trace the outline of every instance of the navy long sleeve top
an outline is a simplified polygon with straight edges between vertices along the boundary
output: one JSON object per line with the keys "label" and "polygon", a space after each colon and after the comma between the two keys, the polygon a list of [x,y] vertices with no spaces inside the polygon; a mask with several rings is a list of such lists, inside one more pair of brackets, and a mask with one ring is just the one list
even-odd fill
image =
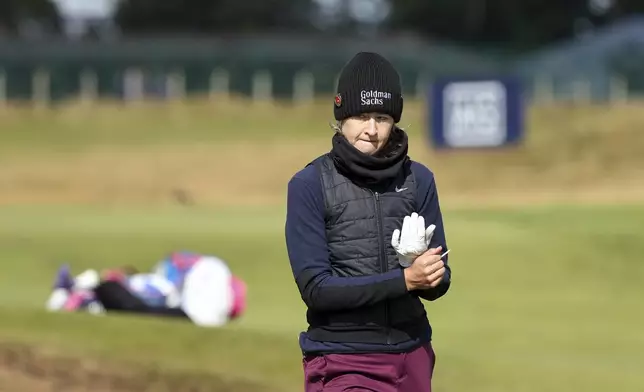
{"label": "navy long sleeve top", "polygon": [[[325,207],[323,191],[318,171],[311,164],[294,175],[288,183],[286,224],[285,229],[286,244],[291,267],[299,291],[304,302],[309,308],[323,311],[346,310],[372,304],[406,294],[407,290],[402,267],[384,273],[357,277],[339,277],[332,274],[325,232]],[[442,246],[444,252],[448,250],[434,174],[425,166],[417,162],[412,162],[411,169],[417,181],[416,205],[418,206],[418,214],[424,217],[426,225],[436,224],[430,247]],[[435,288],[413,292],[422,298],[432,301],[447,293],[451,280],[451,272],[446,255],[445,259],[446,271],[443,281]],[[324,343],[310,341],[304,332],[300,337],[300,344],[303,350],[312,349],[321,349],[320,345],[331,345],[336,351],[343,348],[347,351],[357,351],[359,347],[338,343]],[[418,345],[417,341],[401,343],[401,349]],[[430,340],[431,330],[428,322],[425,340]]]}

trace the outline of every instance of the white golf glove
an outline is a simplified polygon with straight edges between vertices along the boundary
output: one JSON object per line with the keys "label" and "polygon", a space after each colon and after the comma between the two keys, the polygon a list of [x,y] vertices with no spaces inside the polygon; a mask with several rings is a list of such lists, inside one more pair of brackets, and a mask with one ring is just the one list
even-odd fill
{"label": "white golf glove", "polygon": [[433,224],[426,228],[425,225],[424,217],[414,212],[409,216],[405,216],[403,221],[402,230],[395,229],[392,235],[391,243],[398,255],[399,263],[405,268],[410,266],[416,258],[427,250],[431,241],[435,227]]}

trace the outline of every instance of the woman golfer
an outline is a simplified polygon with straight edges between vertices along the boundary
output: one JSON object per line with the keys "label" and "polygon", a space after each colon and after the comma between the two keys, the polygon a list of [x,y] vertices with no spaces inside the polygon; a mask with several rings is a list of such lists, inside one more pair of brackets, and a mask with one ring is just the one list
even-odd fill
{"label": "woman golfer", "polygon": [[390,62],[378,54],[361,52],[348,62],[341,73],[334,102],[334,113],[337,124],[331,150],[316,159],[294,175],[289,182],[285,231],[287,249],[295,280],[307,309],[308,330],[300,334],[299,341],[303,356],[306,391],[395,391],[430,392],[435,357],[431,344],[432,332],[421,298],[430,301],[438,299],[449,290],[451,272],[444,254],[447,249],[436,185],[431,170],[408,157],[408,139],[406,133],[396,126],[401,117],[403,105],[399,75]]}

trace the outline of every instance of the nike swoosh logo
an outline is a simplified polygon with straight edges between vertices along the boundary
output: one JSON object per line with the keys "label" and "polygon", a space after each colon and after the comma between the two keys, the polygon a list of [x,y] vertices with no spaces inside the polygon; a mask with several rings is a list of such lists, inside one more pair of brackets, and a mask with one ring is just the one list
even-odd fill
{"label": "nike swoosh logo", "polygon": [[395,191],[397,192],[401,192],[408,189],[407,187],[403,188],[398,188],[396,185]]}

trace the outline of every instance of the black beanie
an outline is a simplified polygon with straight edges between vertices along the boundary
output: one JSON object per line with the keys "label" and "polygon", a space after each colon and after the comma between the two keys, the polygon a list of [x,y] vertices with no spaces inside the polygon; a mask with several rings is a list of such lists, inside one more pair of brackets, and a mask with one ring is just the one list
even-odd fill
{"label": "black beanie", "polygon": [[379,54],[370,52],[360,52],[351,59],[343,68],[338,81],[337,92],[334,101],[334,115],[336,120],[340,121],[352,116],[370,112],[375,112],[387,114],[393,117],[395,123],[399,122],[402,114],[403,105],[400,78],[398,73],[390,62]]}

